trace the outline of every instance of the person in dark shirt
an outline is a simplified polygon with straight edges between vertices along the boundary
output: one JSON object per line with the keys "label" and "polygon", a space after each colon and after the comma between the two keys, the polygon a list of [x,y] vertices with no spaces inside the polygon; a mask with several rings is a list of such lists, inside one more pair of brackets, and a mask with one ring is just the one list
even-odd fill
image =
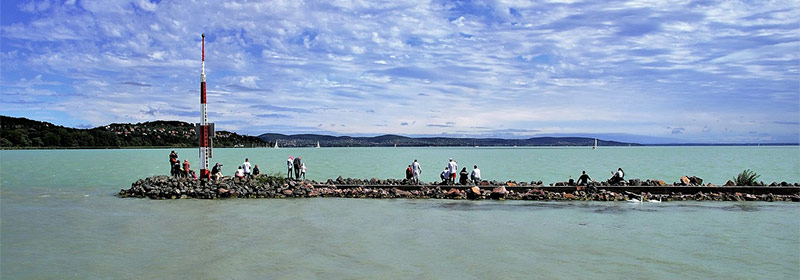
{"label": "person in dark shirt", "polygon": [[301,162],[301,158],[303,157],[295,157],[293,161],[293,166],[296,180],[299,180],[300,176]]}
{"label": "person in dark shirt", "polygon": [[258,169],[258,165],[255,165],[252,171],[252,176],[254,176],[254,177],[260,174],[260,170]]}
{"label": "person in dark shirt", "polygon": [[210,174],[212,179],[216,179],[215,180],[221,177],[222,177],[222,170],[221,172],[222,165],[218,163],[216,163],[213,167]]}
{"label": "person in dark shirt", "polygon": [[594,181],[584,172],[586,171],[582,171],[582,175],[578,178],[577,185],[581,186],[586,185],[588,184],[589,180]]}
{"label": "person in dark shirt", "polygon": [[414,174],[413,173],[411,165],[408,165],[407,169],[406,170],[406,180],[410,180],[412,179]]}
{"label": "person in dark shirt", "polygon": [[467,185],[469,172],[467,172],[466,167],[463,167],[459,174],[459,184],[463,185]]}
{"label": "person in dark shirt", "polygon": [[171,176],[177,176],[178,174],[178,169],[175,168],[176,163],[178,163],[178,157],[177,153],[173,150],[170,154],[169,156],[170,168]]}

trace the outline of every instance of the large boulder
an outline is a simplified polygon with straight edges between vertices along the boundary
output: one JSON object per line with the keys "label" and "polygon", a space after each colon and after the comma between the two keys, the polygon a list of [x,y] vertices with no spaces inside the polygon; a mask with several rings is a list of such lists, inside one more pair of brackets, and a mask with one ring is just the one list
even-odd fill
{"label": "large boulder", "polygon": [[691,176],[687,178],[690,180],[691,185],[702,186],[703,184],[703,179],[699,177],[695,176]]}
{"label": "large boulder", "polygon": [[505,186],[499,186],[501,187],[497,187],[492,190],[491,197],[493,199],[503,199],[508,195],[508,191],[506,190]]}
{"label": "large boulder", "polygon": [[473,200],[482,198],[481,197],[481,191],[479,187],[475,186],[474,186],[467,190],[467,198]]}

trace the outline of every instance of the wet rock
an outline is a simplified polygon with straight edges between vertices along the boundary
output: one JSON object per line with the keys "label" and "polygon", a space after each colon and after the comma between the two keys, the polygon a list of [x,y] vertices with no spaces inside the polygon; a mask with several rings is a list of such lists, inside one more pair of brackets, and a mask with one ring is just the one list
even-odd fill
{"label": "wet rock", "polygon": [[505,199],[509,192],[506,190],[505,186],[501,186],[499,187],[493,188],[493,189],[490,196],[493,199]]}
{"label": "wet rock", "polygon": [[476,186],[474,186],[467,190],[467,198],[473,200],[479,199],[482,197],[480,188]]}
{"label": "wet rock", "polygon": [[446,197],[453,198],[461,196],[461,192],[457,189],[456,188],[452,188],[446,192],[445,195]]}

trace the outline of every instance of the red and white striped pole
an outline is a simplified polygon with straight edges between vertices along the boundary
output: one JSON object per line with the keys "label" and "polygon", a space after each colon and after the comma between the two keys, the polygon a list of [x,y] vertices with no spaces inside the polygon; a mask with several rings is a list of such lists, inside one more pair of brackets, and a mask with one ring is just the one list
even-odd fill
{"label": "red and white striped pole", "polygon": [[210,178],[209,163],[208,159],[212,157],[211,151],[212,149],[212,138],[214,134],[213,123],[211,126],[207,121],[207,110],[206,87],[206,80],[204,62],[205,62],[204,47],[204,39],[205,35],[201,33],[202,41],[202,61],[201,84],[201,94],[200,99],[202,115],[202,119],[200,124],[198,124],[198,135],[200,159],[200,178]]}

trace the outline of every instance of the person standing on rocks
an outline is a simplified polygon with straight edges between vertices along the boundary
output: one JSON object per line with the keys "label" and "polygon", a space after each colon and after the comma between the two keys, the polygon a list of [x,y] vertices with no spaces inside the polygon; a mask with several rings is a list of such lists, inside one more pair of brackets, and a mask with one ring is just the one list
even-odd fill
{"label": "person standing on rocks", "polygon": [[189,175],[190,163],[189,164],[188,159],[185,159],[183,163],[183,177],[189,178],[187,177],[191,176]]}
{"label": "person standing on rocks", "polygon": [[472,180],[476,185],[480,184],[481,180],[481,174],[480,169],[476,166],[478,165],[474,165],[474,168],[470,176]]}
{"label": "person standing on rocks", "polygon": [[290,155],[287,161],[287,179],[293,178],[292,177],[293,161],[293,157],[291,156]]}
{"label": "person standing on rocks", "polygon": [[449,178],[451,184],[455,184],[456,174],[457,176],[458,170],[457,171],[458,166],[457,163],[451,158],[450,158],[448,163],[449,173],[450,177]]}
{"label": "person standing on rocks", "polygon": [[301,165],[300,170],[302,179],[305,180],[306,178],[306,173],[307,169],[305,163],[301,163]]}
{"label": "person standing on rocks", "polygon": [[419,176],[421,173],[421,167],[417,160],[418,159],[415,159],[411,166],[412,168],[413,176],[412,178],[414,183],[419,183]]}
{"label": "person standing on rocks", "polygon": [[250,178],[251,172],[251,165],[249,161],[249,158],[246,158],[244,162],[241,167],[242,167],[244,173],[244,177],[246,178]]}
{"label": "person standing on rocks", "polygon": [[293,166],[295,175],[295,179],[298,180],[300,179],[300,174],[302,165],[301,158],[303,157],[299,157],[299,156],[293,159]]}
{"label": "person standing on rocks", "polygon": [[176,176],[178,175],[176,170],[175,168],[175,164],[179,162],[177,153],[173,150],[172,150],[169,156],[170,168],[171,176]]}

